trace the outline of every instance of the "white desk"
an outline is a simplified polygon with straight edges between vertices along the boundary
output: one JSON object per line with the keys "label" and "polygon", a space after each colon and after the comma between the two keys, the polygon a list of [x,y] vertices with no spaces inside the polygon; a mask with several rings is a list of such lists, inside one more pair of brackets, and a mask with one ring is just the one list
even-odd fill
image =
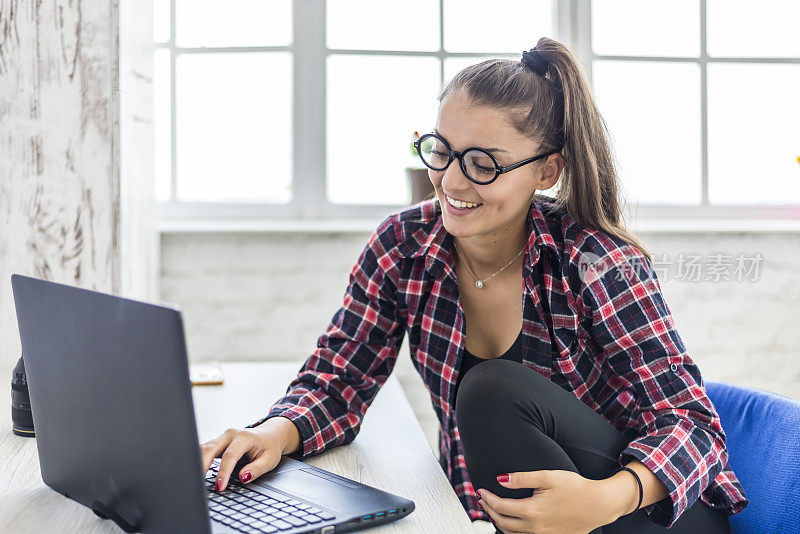
{"label": "white desk", "polygon": [[[460,533],[471,530],[471,524],[424,436],[396,377],[392,375],[380,391],[366,414],[360,433],[352,443],[304,460],[308,463],[352,479],[413,500],[416,506],[410,515],[391,524],[369,529],[364,532],[401,533],[435,532],[440,533]],[[0,405],[0,530],[3,534],[30,533],[116,533],[123,532],[113,522],[100,519],[90,510],[55,492],[42,483],[35,440],[14,435],[11,431],[10,394],[6,396],[9,406],[4,409]],[[235,363],[222,364],[225,375],[225,386],[197,386],[192,389],[200,442],[211,439],[231,427],[244,427],[267,413],[268,409],[283,393],[301,365],[297,362]],[[6,376],[10,392],[11,369],[2,369],[1,379]]]}

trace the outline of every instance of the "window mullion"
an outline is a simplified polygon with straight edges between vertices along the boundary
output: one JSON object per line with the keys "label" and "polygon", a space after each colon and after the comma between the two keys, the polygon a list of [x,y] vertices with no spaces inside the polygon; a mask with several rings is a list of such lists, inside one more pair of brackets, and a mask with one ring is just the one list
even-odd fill
{"label": "window mullion", "polygon": [[578,1],[573,3],[574,11],[573,17],[575,32],[573,48],[579,59],[583,64],[588,83],[593,89],[593,65],[594,55],[592,49],[591,38],[592,40],[591,29],[592,24],[591,15],[591,1]]}
{"label": "window mullion", "polygon": [[327,203],[325,176],[325,71],[326,59],[325,36],[325,0],[294,0],[293,21],[293,148],[292,212],[301,218],[319,217]]}
{"label": "window mullion", "polygon": [[444,65],[446,56],[444,46],[444,33],[445,29],[444,18],[444,0],[439,0],[438,4],[439,20],[439,29],[440,33],[439,40],[439,50],[438,52],[439,56],[440,78],[440,88],[444,89],[445,77],[445,69]]}
{"label": "window mullion", "polygon": [[707,7],[706,0],[700,0],[700,80],[701,88],[700,109],[701,139],[701,206],[709,206],[709,175],[708,152],[708,82],[707,69],[708,65],[707,44]]}
{"label": "window mullion", "polygon": [[553,6],[553,26],[555,29],[555,36],[556,40],[567,45],[574,50],[577,50],[577,36],[575,20],[576,15],[575,0],[552,0]]}
{"label": "window mullion", "polygon": [[170,103],[169,107],[170,133],[170,168],[169,172],[170,180],[170,187],[169,202],[177,202],[177,154],[176,127],[177,123],[176,96],[176,37],[175,33],[176,27],[176,0],[170,0],[170,37],[168,45],[169,49],[170,71]]}

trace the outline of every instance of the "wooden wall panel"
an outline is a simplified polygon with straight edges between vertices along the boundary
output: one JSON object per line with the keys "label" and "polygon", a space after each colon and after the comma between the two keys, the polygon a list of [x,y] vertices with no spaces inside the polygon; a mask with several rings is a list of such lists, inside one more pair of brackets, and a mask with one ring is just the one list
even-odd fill
{"label": "wooden wall panel", "polygon": [[115,291],[119,286],[119,180],[117,148],[111,134],[118,122],[111,92],[118,82],[116,37],[111,41],[116,4],[107,0],[0,0],[0,368],[12,365],[19,356],[19,341],[10,283],[11,273],[20,273],[105,291]]}

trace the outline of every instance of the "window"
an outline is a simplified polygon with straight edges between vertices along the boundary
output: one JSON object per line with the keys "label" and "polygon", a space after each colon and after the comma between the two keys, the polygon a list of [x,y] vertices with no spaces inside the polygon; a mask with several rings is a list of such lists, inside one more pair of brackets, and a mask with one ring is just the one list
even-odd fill
{"label": "window", "polygon": [[490,10],[479,0],[414,0],[388,3],[353,0],[301,2],[266,2],[239,0],[226,4],[226,10],[216,10],[210,0],[155,0],[156,79],[157,187],[163,215],[181,217],[248,217],[345,218],[372,217],[408,204],[410,195],[404,168],[422,166],[411,153],[412,132],[433,128],[439,103],[435,99],[446,80],[462,67],[489,57],[517,58],[543,35],[554,37],[555,11],[553,0],[528,2],[497,0]]}
{"label": "window", "polygon": [[488,57],[517,58],[545,34],[575,49],[589,74],[600,110],[609,125],[623,180],[623,193],[644,217],[798,217],[789,205],[800,205],[800,102],[791,91],[800,81],[800,45],[792,25],[800,11],[791,1],[769,0],[757,5],[739,0],[605,0],[601,2],[496,0],[490,7],[476,0],[411,0],[407,2],[254,0],[231,0],[222,11],[209,0],[154,0],[157,187],[161,218],[371,219],[406,206],[410,197],[404,168],[419,165],[409,150],[413,132],[429,130],[434,126],[440,89],[458,69]]}
{"label": "window", "polygon": [[156,50],[154,60],[155,75],[157,196],[160,201],[286,203],[291,199],[292,140],[292,0],[229,0],[221,10],[218,3],[210,0],[156,0],[154,5]]}
{"label": "window", "polygon": [[786,0],[773,0],[756,3],[739,0],[605,0],[591,3],[590,46],[589,56],[596,99],[613,135],[622,178],[629,199],[644,204],[709,207],[800,204],[800,100],[795,96],[800,83],[800,40],[793,22],[800,18],[800,5]]}
{"label": "window", "polygon": [[490,10],[482,1],[446,0],[442,1],[422,0],[389,3],[364,0],[334,1],[327,2],[327,87],[326,110],[327,195],[330,202],[338,204],[407,204],[410,199],[404,168],[420,165],[409,150],[413,132],[433,130],[438,106],[436,97],[446,81],[460,68],[484,59],[474,53],[515,58],[531,45],[529,35],[553,35],[552,7],[550,1],[524,2],[505,0],[493,4]]}

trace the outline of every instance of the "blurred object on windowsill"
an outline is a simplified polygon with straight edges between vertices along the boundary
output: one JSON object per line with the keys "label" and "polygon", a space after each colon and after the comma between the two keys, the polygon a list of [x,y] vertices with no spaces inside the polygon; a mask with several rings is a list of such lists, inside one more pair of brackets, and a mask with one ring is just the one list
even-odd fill
{"label": "blurred object on windowsill", "polygon": [[420,136],[419,131],[414,131],[411,143],[411,152],[418,166],[409,165],[406,169],[407,178],[410,195],[410,206],[430,198],[434,192],[433,186],[429,178],[427,167],[422,165],[417,151],[413,144]]}
{"label": "blurred object on windowsill", "polygon": [[432,197],[434,190],[433,186],[428,176],[428,172],[427,168],[412,168],[408,167],[406,170],[410,193],[411,205],[415,204]]}

